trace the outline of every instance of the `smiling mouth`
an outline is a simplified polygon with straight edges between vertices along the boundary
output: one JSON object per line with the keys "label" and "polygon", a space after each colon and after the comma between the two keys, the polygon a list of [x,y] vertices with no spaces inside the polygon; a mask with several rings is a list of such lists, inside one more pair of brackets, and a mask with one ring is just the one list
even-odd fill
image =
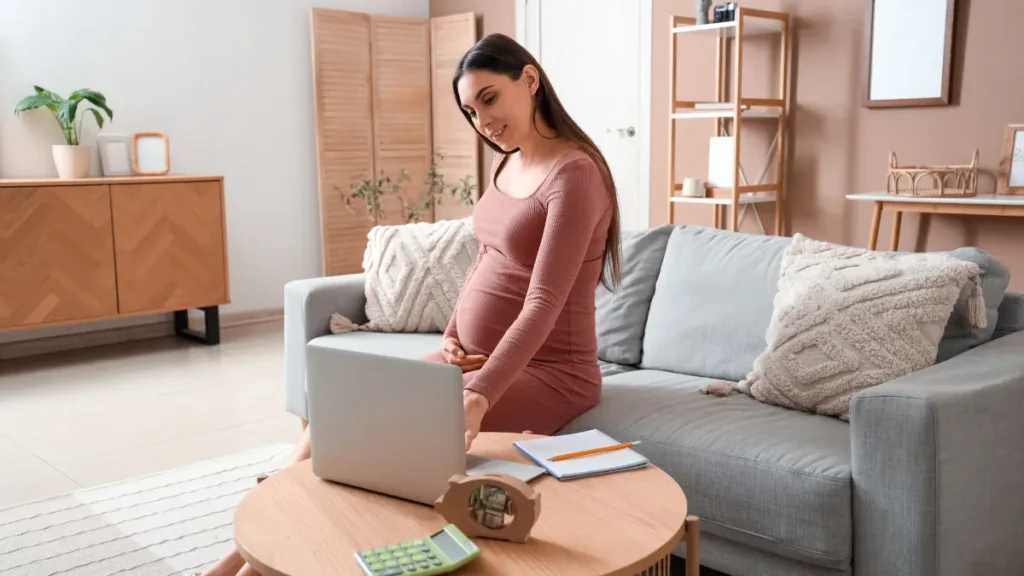
{"label": "smiling mouth", "polygon": [[493,140],[497,140],[501,138],[504,133],[506,126],[504,126],[497,130],[490,133],[489,138]]}

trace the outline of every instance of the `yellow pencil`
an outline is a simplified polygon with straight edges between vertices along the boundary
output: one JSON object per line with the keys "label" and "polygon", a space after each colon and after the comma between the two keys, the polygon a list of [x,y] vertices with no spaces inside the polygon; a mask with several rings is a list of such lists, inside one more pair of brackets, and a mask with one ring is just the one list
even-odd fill
{"label": "yellow pencil", "polygon": [[632,442],[622,443],[614,445],[575,452],[558,455],[554,456],[549,460],[553,461],[560,461],[585,456],[608,452],[629,448],[640,444],[640,441],[634,441]]}

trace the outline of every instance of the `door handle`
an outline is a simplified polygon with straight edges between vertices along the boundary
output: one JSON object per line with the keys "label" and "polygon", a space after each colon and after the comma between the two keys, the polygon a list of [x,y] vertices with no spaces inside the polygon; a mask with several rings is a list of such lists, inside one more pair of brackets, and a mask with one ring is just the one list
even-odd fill
{"label": "door handle", "polygon": [[629,137],[634,137],[636,133],[635,128],[631,126],[624,128],[610,128],[606,131],[610,133],[613,132],[617,132],[621,134],[624,134]]}

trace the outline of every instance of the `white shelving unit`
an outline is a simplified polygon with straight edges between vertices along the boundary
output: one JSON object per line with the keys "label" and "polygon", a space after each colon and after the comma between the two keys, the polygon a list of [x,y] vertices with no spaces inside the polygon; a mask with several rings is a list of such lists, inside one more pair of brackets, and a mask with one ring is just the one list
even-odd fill
{"label": "white shelving unit", "polygon": [[[670,52],[669,169],[668,207],[670,220],[677,206],[689,204],[714,206],[714,227],[723,227],[725,218],[723,211],[728,214],[728,230],[738,231],[741,211],[751,204],[776,203],[775,234],[782,235],[784,206],[784,164],[788,130],[787,119],[789,107],[789,15],[785,13],[737,7],[735,20],[731,22],[697,25],[694,17],[672,16]],[[705,197],[685,197],[675,194],[683,188],[676,180],[676,123],[692,119],[715,119],[714,135],[734,137],[733,187],[705,187]],[[679,100],[677,93],[678,72],[676,58],[678,38],[683,35],[714,38],[716,42],[716,103],[728,103],[730,107],[721,109],[702,109],[699,102]],[[744,96],[742,70],[745,37],[777,34],[779,41],[780,73],[778,98],[750,98]],[[777,133],[757,181],[749,184],[740,162],[743,128],[745,120],[777,121]],[[773,159],[776,165],[777,182],[762,183]],[[726,99],[727,80],[731,80],[730,97]],[[732,53],[728,59],[726,50],[731,47]]]}

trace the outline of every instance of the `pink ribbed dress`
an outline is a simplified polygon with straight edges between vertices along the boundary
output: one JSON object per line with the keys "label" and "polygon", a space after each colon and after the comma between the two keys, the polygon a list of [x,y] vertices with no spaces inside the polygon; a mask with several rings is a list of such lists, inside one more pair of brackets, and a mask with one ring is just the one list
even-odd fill
{"label": "pink ribbed dress", "polygon": [[[491,406],[482,423],[482,430],[552,434],[576,416],[598,404],[602,385],[598,366],[595,320],[595,293],[603,268],[603,255],[612,212],[611,201],[597,165],[584,152],[572,151],[560,158],[534,194],[520,199],[499,191],[492,172],[488,189],[475,210],[474,227],[482,246],[445,335],[459,339],[467,353],[490,356],[482,370],[464,374],[465,387],[486,396]],[[443,361],[437,352],[427,359]]]}

